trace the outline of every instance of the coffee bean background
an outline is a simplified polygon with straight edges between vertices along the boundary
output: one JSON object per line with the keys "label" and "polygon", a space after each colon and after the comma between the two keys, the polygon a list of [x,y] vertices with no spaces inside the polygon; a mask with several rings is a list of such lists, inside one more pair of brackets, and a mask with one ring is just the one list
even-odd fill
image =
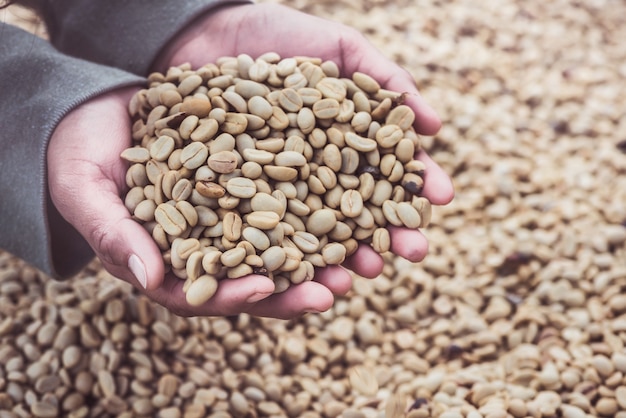
{"label": "coffee bean background", "polygon": [[179,319],[113,279],[95,261],[73,280],[56,283],[8,254],[0,254],[0,417],[54,416],[271,417],[626,417],[626,249],[626,145],[626,66],[626,5],[619,1],[477,1],[289,1],[285,4],[353,25],[393,59],[407,67],[418,80],[421,92],[440,114],[445,125],[435,138],[424,137],[424,146],[453,178],[458,195],[447,207],[435,207],[429,228],[430,255],[418,266],[388,256],[384,274],[371,282],[356,277],[354,290],[326,313],[286,322],[248,317]]}

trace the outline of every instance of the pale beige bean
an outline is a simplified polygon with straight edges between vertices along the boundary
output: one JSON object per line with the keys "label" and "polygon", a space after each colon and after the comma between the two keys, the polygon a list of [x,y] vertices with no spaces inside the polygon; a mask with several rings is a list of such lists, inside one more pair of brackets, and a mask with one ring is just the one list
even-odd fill
{"label": "pale beige bean", "polygon": [[301,201],[297,199],[289,199],[287,203],[288,210],[293,214],[297,216],[306,216],[310,214],[311,208]]}
{"label": "pale beige bean", "polygon": [[162,226],[166,233],[172,236],[178,236],[182,234],[187,227],[187,222],[183,216],[174,206],[167,204],[161,204],[156,207],[154,214],[155,220]]}
{"label": "pale beige bean", "polygon": [[306,222],[306,231],[307,231],[319,237],[331,231],[335,226],[337,222],[337,219],[334,211],[330,209],[322,209],[314,212],[310,215]]}
{"label": "pale beige bean", "polygon": [[372,246],[375,251],[379,253],[384,253],[389,251],[391,247],[391,243],[389,231],[385,228],[376,228],[373,235],[372,240]]}
{"label": "pale beige bean", "polygon": [[420,177],[424,175],[426,168],[425,164],[421,161],[419,160],[412,160],[406,163],[405,162],[404,168],[405,172],[409,173],[413,173],[419,175]]}
{"label": "pale beige bean", "polygon": [[245,149],[243,152],[243,157],[248,161],[256,162],[261,165],[265,165],[269,164],[273,162],[276,155],[268,151],[257,149]]}
{"label": "pale beige bean", "polygon": [[302,74],[298,72],[293,72],[295,73],[291,74],[284,79],[284,88],[293,88],[294,90],[298,90],[309,85],[309,80]]}
{"label": "pale beige bean", "polygon": [[356,172],[360,163],[360,159],[358,151],[352,148],[347,147],[342,149],[341,150],[341,165],[340,172],[348,174],[352,174]]}
{"label": "pale beige bean", "polygon": [[192,253],[200,251],[200,244],[199,240],[191,238],[187,238],[189,239],[184,239],[177,244],[176,253],[181,260],[188,260]]}
{"label": "pale beige bean", "polygon": [[187,179],[184,178],[177,181],[176,184],[172,188],[170,195],[171,199],[177,202],[186,200],[190,197],[193,190],[192,183]]}
{"label": "pale beige bean", "polygon": [[357,133],[369,133],[369,129],[372,122],[371,113],[362,111],[355,114],[350,122],[352,126]]}
{"label": "pale beige bean", "polygon": [[251,206],[253,211],[271,211],[275,213],[280,217],[284,212],[284,207],[282,202],[271,195],[266,193],[257,193],[251,200]]}
{"label": "pale beige bean", "polygon": [[198,225],[199,219],[198,213],[192,204],[187,201],[183,200],[176,203],[175,206],[177,210],[181,213],[187,222],[188,226],[194,227]]}
{"label": "pale beige bean", "polygon": [[189,305],[194,306],[199,306],[208,301],[216,293],[218,286],[218,282],[216,278],[210,275],[202,275],[190,284],[186,292],[186,300]]}
{"label": "pale beige bean", "polygon": [[323,149],[322,157],[323,159],[323,163],[327,166],[332,170],[336,172],[340,172],[342,165],[342,155],[339,147],[334,144],[327,144]]}
{"label": "pale beige bean", "polygon": [[197,127],[199,123],[199,117],[195,115],[189,115],[182,121],[178,128],[178,132],[181,138],[182,139],[186,140],[190,139],[191,135]]}
{"label": "pale beige bean", "polygon": [[390,111],[386,118],[386,124],[391,124],[399,126],[403,131],[405,131],[411,128],[415,120],[415,115],[413,111],[409,106],[405,105],[399,105]]}
{"label": "pale beige bean", "polygon": [[383,213],[385,217],[389,223],[395,226],[402,226],[404,225],[398,214],[398,203],[390,200],[386,200],[382,206]]}
{"label": "pale beige bean", "polygon": [[125,149],[120,156],[125,160],[132,163],[140,163],[144,164],[151,158],[150,151],[144,147],[138,146],[133,146],[135,147]]}
{"label": "pale beige bean", "polygon": [[199,118],[206,118],[209,114],[212,109],[210,101],[202,99],[191,97],[193,98],[186,98],[182,103],[179,110],[184,113],[197,116]]}
{"label": "pale beige bean", "polygon": [[267,124],[273,129],[279,131],[285,130],[289,125],[290,121],[287,115],[282,108],[277,106],[273,106],[272,111],[272,116],[267,120]]}
{"label": "pale beige bean", "polygon": [[226,133],[222,133],[214,138],[208,145],[209,153],[212,155],[222,151],[234,151],[236,143],[235,137],[233,135]]}
{"label": "pale beige bean", "polygon": [[346,144],[352,148],[360,152],[367,152],[374,151],[377,147],[377,142],[369,138],[364,137],[352,132],[346,132],[344,136]]}
{"label": "pale beige bean", "polygon": [[324,189],[329,190],[333,188],[337,185],[337,177],[335,172],[331,168],[324,166],[320,166],[316,171],[317,176],[324,188]]}
{"label": "pale beige bean", "polygon": [[242,234],[243,238],[249,242],[256,248],[261,251],[263,251],[269,248],[271,244],[269,238],[263,231],[259,229],[254,227],[248,226],[243,229]]}
{"label": "pale beige bean", "polygon": [[[194,281],[199,278],[203,271],[202,266],[202,262],[204,255],[203,251],[198,250],[191,253],[186,261],[185,268],[186,275],[189,280]],[[184,242],[179,244],[179,249],[184,243]]]}
{"label": "pale beige bean", "polygon": [[393,191],[393,187],[391,183],[385,180],[377,181],[372,194],[369,200],[370,203],[376,206],[382,206],[385,201],[390,199]]}
{"label": "pale beige bean", "polygon": [[[345,99],[340,104],[340,108],[339,113],[335,119],[337,122],[344,123],[350,123],[353,119],[355,115],[354,108],[355,110],[354,104],[351,100]],[[364,128],[363,131],[367,130],[367,128]]]}
{"label": "pale beige bean", "polygon": [[397,160],[395,155],[393,154],[387,154],[383,156],[382,156],[379,167],[380,172],[383,176],[388,177],[390,175]]}
{"label": "pale beige bean", "polygon": [[248,275],[253,274],[254,272],[253,268],[249,265],[244,263],[242,263],[237,266],[229,269],[227,271],[227,276],[229,279],[233,279],[242,277]]}
{"label": "pale beige bean", "polygon": [[261,150],[274,154],[278,153],[284,150],[286,142],[284,138],[278,137],[272,138],[267,138],[260,141],[256,141],[255,145],[257,150]]}
{"label": "pale beige bean", "polygon": [[302,99],[304,105],[309,107],[313,106],[313,104],[322,99],[322,93],[318,90],[314,88],[309,87],[305,87],[297,90],[298,94]]}
{"label": "pale beige bean", "polygon": [[312,147],[316,149],[320,149],[324,147],[327,143],[327,136],[324,130],[316,127],[308,136],[308,140]]}
{"label": "pale beige bean", "polygon": [[210,275],[218,275],[222,268],[221,260],[222,252],[218,250],[208,250],[204,255],[202,259],[202,267],[205,272]]}
{"label": "pale beige bean", "polygon": [[284,263],[280,266],[279,270],[286,272],[294,271],[298,268],[303,257],[303,253],[298,249],[294,246],[287,246],[283,248],[286,255]]}
{"label": "pale beige bean", "polygon": [[293,243],[304,253],[315,253],[319,249],[320,243],[319,239],[311,233],[303,231],[296,231],[292,238]]}
{"label": "pale beige bean", "polygon": [[352,96],[352,100],[355,105],[355,112],[366,112],[371,114],[372,109],[368,96],[361,91],[356,91]]}
{"label": "pale beige bean", "polygon": [[136,207],[140,203],[146,199],[144,192],[144,188],[137,186],[132,188],[128,192],[125,197],[124,203],[129,212],[134,213]]}
{"label": "pale beige bean", "polygon": [[237,156],[233,152],[229,151],[221,151],[208,157],[207,163],[210,168],[217,173],[225,174],[234,172],[237,167],[238,163]]}
{"label": "pale beige bean", "polygon": [[226,190],[233,196],[246,199],[251,198],[256,194],[257,190],[256,185],[253,180],[247,178],[241,177],[238,177],[229,179],[226,185]]}
{"label": "pale beige bean", "polygon": [[289,181],[293,180],[298,176],[298,172],[295,168],[287,167],[272,165],[265,165],[263,168],[264,173],[269,177],[274,180],[279,181]]}
{"label": "pale beige bean", "polygon": [[361,196],[363,201],[366,201],[370,199],[374,192],[376,184],[374,177],[369,173],[364,173],[359,176],[359,182],[358,191]]}
{"label": "pale beige bean", "polygon": [[395,149],[395,153],[399,161],[403,163],[406,163],[412,160],[415,156],[416,149],[413,141],[406,138],[402,138],[398,143]]}
{"label": "pale beige bean", "polygon": [[376,131],[375,139],[380,146],[384,148],[390,148],[395,146],[402,140],[404,136],[404,132],[399,126],[392,124],[386,124]]}
{"label": "pale beige bean", "polygon": [[343,215],[349,218],[354,218],[358,216],[362,213],[364,207],[362,195],[356,190],[347,190],[341,195],[340,208]]}
{"label": "pale beige bean", "polygon": [[[373,120],[381,121],[385,119],[389,113],[393,105],[392,100],[388,98],[384,98],[374,109],[373,108],[371,113]],[[390,124],[392,122],[386,121],[386,124]]]}
{"label": "pale beige bean", "polygon": [[381,87],[379,83],[374,79],[370,76],[364,73],[360,72],[356,72],[352,74],[352,79],[358,87],[367,93],[373,94],[379,91]]}
{"label": "pale beige bean", "polygon": [[180,158],[184,168],[191,169],[191,170],[196,169],[206,163],[207,159],[209,153],[207,147],[203,143],[197,142],[193,142],[189,144],[182,150]]}
{"label": "pale beige bean", "polygon": [[346,240],[352,236],[352,228],[344,222],[337,222],[334,228],[328,232],[328,237],[335,241],[342,241]]}
{"label": "pale beige bean", "polygon": [[[289,131],[290,134],[284,142],[284,146],[283,150],[279,150],[276,152],[287,151],[295,152],[304,156],[306,144],[305,139],[305,135],[298,131]],[[306,162],[306,156],[305,159]]]}
{"label": "pale beige bean", "polygon": [[138,163],[130,166],[126,174],[125,180],[128,187],[130,188],[138,186],[146,186],[150,180],[147,172],[148,164],[153,164],[157,162],[151,163],[149,160],[146,166]]}
{"label": "pale beige bean", "polygon": [[337,265],[342,263],[345,259],[347,252],[346,247],[339,243],[329,243],[322,248],[322,255],[324,262],[330,265]]}
{"label": "pale beige bean", "polygon": [[431,203],[427,198],[423,197],[418,197],[414,196],[411,201],[412,206],[417,210],[420,215],[421,221],[419,227],[423,228],[428,226],[431,220],[432,212],[432,207]]}
{"label": "pale beige bean", "polygon": [[215,137],[219,129],[219,125],[217,121],[213,119],[209,119],[207,120],[202,120],[189,136],[190,140],[197,142],[206,143]]}
{"label": "pale beige bean", "polygon": [[182,97],[188,96],[201,85],[202,85],[203,81],[199,75],[195,74],[188,75],[184,80],[182,80],[177,89]]}
{"label": "pale beige bean", "polygon": [[152,145],[150,148],[150,157],[157,161],[166,161],[174,149],[175,145],[175,142],[173,138],[164,135],[159,137]]}
{"label": "pale beige bean", "polygon": [[245,219],[249,225],[262,230],[267,230],[275,228],[279,224],[280,220],[280,216],[276,212],[270,211],[256,211],[247,215]]}
{"label": "pale beige bean", "polygon": [[157,206],[156,201],[148,199],[142,201],[137,204],[133,213],[134,217],[144,222],[150,222],[155,220],[155,213]]}
{"label": "pale beige bean", "polygon": [[233,210],[238,207],[241,202],[241,199],[237,197],[227,194],[218,199],[218,204],[220,208],[228,210]]}
{"label": "pale beige bean", "polygon": [[239,80],[235,85],[235,92],[237,93],[245,99],[249,99],[255,96],[259,96],[263,97],[269,94],[270,90],[267,86],[258,82],[250,80]]}
{"label": "pale beige bean", "polygon": [[246,100],[239,94],[234,91],[226,90],[228,91],[223,92],[221,97],[231,106],[233,110],[239,113],[248,113],[248,106]]}
{"label": "pale beige bean", "polygon": [[343,101],[347,95],[347,90],[345,84],[339,79],[330,77],[326,77],[318,82],[314,87],[322,93],[323,97],[333,99],[339,102]]}
{"label": "pale beige bean", "polygon": [[363,207],[362,211],[357,216],[353,218],[357,225],[362,228],[367,229],[373,229],[376,224],[373,216],[371,212],[368,207]]}
{"label": "pale beige bean", "polygon": [[241,167],[241,172],[244,177],[254,180],[259,178],[263,175],[263,170],[261,165],[255,162],[250,161],[246,161]]}
{"label": "pale beige bean", "polygon": [[289,167],[299,167],[305,165],[307,161],[303,154],[295,151],[284,151],[277,154],[274,159],[274,164],[278,166]]}
{"label": "pale beige bean", "polygon": [[243,224],[241,217],[237,213],[231,212],[227,212],[222,221],[223,225],[223,234],[226,239],[233,242],[238,241],[241,236],[241,232]]}
{"label": "pale beige bean", "polygon": [[281,90],[278,97],[278,101],[280,105],[284,110],[288,112],[297,113],[301,109],[303,105],[303,101],[299,94],[295,90],[291,88],[286,88]]}
{"label": "pale beige bean", "polygon": [[234,267],[238,265],[243,262],[246,256],[246,249],[239,247],[234,248],[226,251],[221,255],[220,260],[221,264],[226,267]]}
{"label": "pale beige bean", "polygon": [[313,193],[317,195],[323,195],[327,191],[320,179],[315,175],[311,175],[307,178],[307,182],[308,190]]}
{"label": "pale beige bean", "polygon": [[321,119],[332,119],[338,116],[340,111],[340,105],[338,101],[332,98],[327,98],[319,101],[314,104],[312,109],[314,114],[316,118]]}
{"label": "pale beige bean", "polygon": [[226,113],[224,122],[220,125],[222,131],[233,135],[237,135],[245,132],[247,128],[248,124],[248,120],[243,114],[237,113],[228,112]]}
{"label": "pale beige bean", "polygon": [[273,112],[272,106],[265,98],[258,96],[254,96],[249,99],[247,104],[249,112],[254,115],[258,116],[264,120],[268,120],[272,116]]}
{"label": "pale beige bean", "polygon": [[339,184],[334,187],[326,192],[324,196],[324,202],[329,208],[334,209],[338,209],[341,205],[341,198],[346,190]]}

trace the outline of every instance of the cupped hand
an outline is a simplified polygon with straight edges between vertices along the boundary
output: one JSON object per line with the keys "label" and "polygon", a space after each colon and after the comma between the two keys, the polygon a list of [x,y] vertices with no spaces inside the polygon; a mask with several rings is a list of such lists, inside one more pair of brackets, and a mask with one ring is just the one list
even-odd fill
{"label": "cupped hand", "polygon": [[[386,89],[407,93],[405,103],[412,108],[416,115],[414,127],[418,134],[433,135],[439,130],[441,123],[436,113],[425,101],[419,93],[412,77],[408,72],[387,58],[358,31],[345,25],[306,14],[284,6],[273,4],[249,4],[224,6],[199,19],[174,39],[155,61],[153,70],[164,71],[171,66],[189,63],[195,68],[216,61],[218,57],[246,54],[255,57],[271,51],[276,52],[283,57],[298,56],[308,56],[335,61],[344,76],[348,76],[357,71],[371,75]],[[451,181],[445,172],[422,150],[415,156],[427,166],[423,194],[435,205],[447,204],[452,200],[454,193]],[[393,252],[413,262],[421,261],[428,252],[428,241],[418,230],[390,227]],[[383,259],[367,245],[361,245],[355,254],[345,262],[344,266],[365,277],[375,277],[382,271]],[[340,283],[339,289],[349,289],[349,284],[339,270],[333,269],[333,274],[320,274],[318,281],[329,287]]]}
{"label": "cupped hand", "polygon": [[238,279],[222,281],[215,296],[202,306],[192,307],[187,304],[182,289],[183,281],[170,274],[164,276],[164,266],[161,253],[148,232],[131,217],[121,198],[128,190],[125,179],[127,165],[120,157],[121,152],[131,145],[131,122],[128,115],[128,102],[136,90],[130,88],[110,92],[82,104],[67,115],[59,124],[52,135],[47,152],[48,184],[52,202],[63,217],[85,238],[107,271],[116,277],[131,283],[149,297],[177,314],[188,316],[209,315],[234,315],[245,311],[258,316],[290,318],[306,312],[326,311],[333,303],[333,293],[344,293],[350,281],[349,273],[342,271],[335,275],[332,268],[320,274],[320,282],[331,274],[335,282],[326,286],[311,281],[281,294],[273,295],[274,283],[266,276],[252,275]]}

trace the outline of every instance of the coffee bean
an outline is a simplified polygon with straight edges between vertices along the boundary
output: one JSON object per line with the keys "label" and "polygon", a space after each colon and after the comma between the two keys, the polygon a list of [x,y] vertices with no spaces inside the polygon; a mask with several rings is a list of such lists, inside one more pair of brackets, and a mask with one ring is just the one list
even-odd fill
{"label": "coffee bean", "polygon": [[154,219],[162,226],[166,233],[172,236],[178,236],[182,234],[187,227],[187,222],[183,216],[174,206],[167,204],[159,204],[154,211]]}
{"label": "coffee bean", "polygon": [[232,173],[237,167],[237,163],[238,163],[236,155],[230,151],[221,151],[208,157],[207,163],[210,168],[217,173]]}

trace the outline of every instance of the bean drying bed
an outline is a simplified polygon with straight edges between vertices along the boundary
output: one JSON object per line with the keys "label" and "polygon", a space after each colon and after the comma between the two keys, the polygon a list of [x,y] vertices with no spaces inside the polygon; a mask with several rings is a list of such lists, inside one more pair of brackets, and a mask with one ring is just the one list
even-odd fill
{"label": "bean drying bed", "polygon": [[353,291],[326,313],[285,321],[240,316],[228,318],[178,318],[109,276],[95,260],[74,280],[54,282],[5,252],[0,255],[0,417],[106,416],[217,417],[443,417],[626,417],[626,168],[626,3],[619,1],[503,1],[488,3],[475,0],[433,1],[290,1],[284,4],[353,25],[415,76],[424,95],[440,114],[445,125],[435,138],[423,138],[423,145],[454,179],[457,194],[453,204],[433,209],[432,224],[424,231],[431,243],[430,254],[419,266],[388,256],[383,274],[372,282],[356,277]]}

